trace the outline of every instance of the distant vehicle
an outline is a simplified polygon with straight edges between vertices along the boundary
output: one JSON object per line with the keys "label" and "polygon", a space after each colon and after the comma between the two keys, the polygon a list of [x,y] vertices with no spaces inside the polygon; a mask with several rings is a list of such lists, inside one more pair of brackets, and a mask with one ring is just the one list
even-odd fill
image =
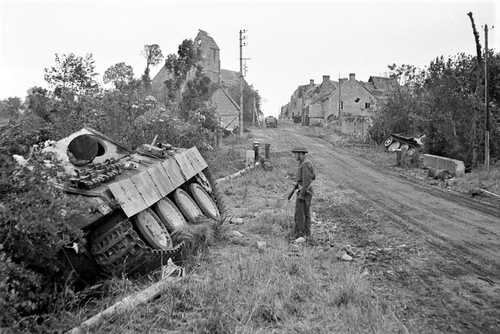
{"label": "distant vehicle", "polygon": [[272,116],[268,116],[265,118],[265,122],[266,128],[272,127],[270,128],[277,128],[278,122],[276,117]]}

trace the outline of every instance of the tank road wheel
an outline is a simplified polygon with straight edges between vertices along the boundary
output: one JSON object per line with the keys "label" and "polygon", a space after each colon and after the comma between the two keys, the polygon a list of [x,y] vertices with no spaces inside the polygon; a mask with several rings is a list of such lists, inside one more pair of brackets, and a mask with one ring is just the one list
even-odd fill
{"label": "tank road wheel", "polygon": [[173,202],[166,197],[158,201],[154,206],[154,210],[162,222],[167,228],[171,232],[183,227],[186,226],[187,222],[181,212]]}
{"label": "tank road wheel", "polygon": [[212,194],[213,190],[211,185],[208,179],[203,172],[198,173],[195,178],[197,183],[201,185],[209,194]]}
{"label": "tank road wheel", "polygon": [[172,241],[168,232],[166,228],[162,223],[160,219],[150,208],[140,212],[133,217],[137,228],[142,236],[148,243],[153,248],[166,250],[172,247]]}
{"label": "tank road wheel", "polygon": [[116,213],[99,224],[95,229],[91,231],[88,238],[90,247],[90,251],[96,262],[103,272],[114,275],[120,275],[125,272],[130,274],[138,272],[145,272],[155,268],[166,262],[168,258],[176,255],[184,247],[184,243],[181,243],[172,248],[167,250],[153,249],[144,242],[135,230],[131,221],[122,213]]}
{"label": "tank road wheel", "polygon": [[223,197],[214,179],[211,174],[209,169],[207,169],[203,172],[207,178],[209,182],[212,186],[213,192],[210,194],[214,201],[215,201],[221,216],[219,220],[219,224],[221,224],[231,219],[231,213],[227,208],[224,201]]}
{"label": "tank road wheel", "polygon": [[194,200],[190,197],[188,193],[180,188],[178,188],[174,193],[174,197],[176,204],[188,221],[192,223],[196,221],[197,218],[203,215],[202,211],[200,209]]}
{"label": "tank road wheel", "polygon": [[398,142],[394,142],[388,147],[388,151],[390,152],[394,152],[397,151],[400,147],[400,143]]}
{"label": "tank road wheel", "polygon": [[190,192],[193,198],[196,202],[204,214],[210,218],[217,220],[219,220],[221,216],[218,208],[215,202],[205,190],[202,186],[196,183],[192,183],[189,187],[190,188]]}
{"label": "tank road wheel", "polygon": [[390,136],[384,141],[384,145],[386,148],[390,146],[393,142],[393,138],[394,137]]}

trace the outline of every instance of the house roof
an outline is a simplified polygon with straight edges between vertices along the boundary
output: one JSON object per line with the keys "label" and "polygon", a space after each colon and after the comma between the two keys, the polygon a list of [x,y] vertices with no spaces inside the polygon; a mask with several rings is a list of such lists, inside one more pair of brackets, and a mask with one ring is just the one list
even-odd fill
{"label": "house roof", "polygon": [[375,89],[385,91],[391,90],[397,86],[397,83],[395,79],[391,78],[376,76],[370,76],[368,83],[372,84],[374,88]]}
{"label": "house roof", "polygon": [[160,69],[160,70],[153,78],[151,82],[152,92],[153,90],[153,95],[158,96],[160,93],[164,88],[164,82],[174,77],[173,73],[167,69],[165,65]]}
{"label": "house roof", "polygon": [[320,85],[315,88],[313,92],[314,96],[312,103],[316,103],[324,100],[330,96],[331,96],[331,94],[335,92],[338,87],[338,82],[337,82],[330,80],[325,80],[327,81],[323,81]]}
{"label": "house roof", "polygon": [[234,71],[230,70],[222,69],[220,71],[221,80],[221,84],[226,87],[234,86],[239,84],[240,76],[239,72]]}
{"label": "house roof", "polygon": [[362,85],[375,97],[379,99],[383,99],[387,98],[389,92],[398,86],[396,79],[391,78],[381,77],[375,76],[371,76],[367,82]]}
{"label": "house roof", "polygon": [[213,92],[211,98],[212,103],[214,103],[216,108],[216,112],[220,118],[220,126],[226,129],[233,129],[238,126],[237,121],[240,109],[238,104],[234,101],[226,90],[222,86],[218,86]]}

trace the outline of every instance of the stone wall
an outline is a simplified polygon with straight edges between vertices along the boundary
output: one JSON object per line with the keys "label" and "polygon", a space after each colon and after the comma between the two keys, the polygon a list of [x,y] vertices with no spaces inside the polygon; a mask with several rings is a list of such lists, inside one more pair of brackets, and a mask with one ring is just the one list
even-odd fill
{"label": "stone wall", "polygon": [[341,117],[341,133],[353,136],[357,138],[364,139],[368,138],[368,130],[372,122],[370,117],[362,116],[356,116],[352,117]]}
{"label": "stone wall", "polygon": [[465,169],[464,162],[462,161],[440,156],[428,154],[424,154],[420,156],[423,157],[423,163],[424,167],[429,168],[433,168],[439,170],[446,170],[454,176],[459,177],[465,175]]}

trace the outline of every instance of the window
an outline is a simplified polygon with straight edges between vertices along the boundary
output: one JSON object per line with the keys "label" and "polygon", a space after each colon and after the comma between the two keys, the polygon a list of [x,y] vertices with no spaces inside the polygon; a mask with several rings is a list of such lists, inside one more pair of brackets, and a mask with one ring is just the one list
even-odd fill
{"label": "window", "polygon": [[365,103],[365,107],[366,109],[370,108],[370,103],[368,102]]}
{"label": "window", "polygon": [[343,101],[340,101],[340,109],[343,110]]}

